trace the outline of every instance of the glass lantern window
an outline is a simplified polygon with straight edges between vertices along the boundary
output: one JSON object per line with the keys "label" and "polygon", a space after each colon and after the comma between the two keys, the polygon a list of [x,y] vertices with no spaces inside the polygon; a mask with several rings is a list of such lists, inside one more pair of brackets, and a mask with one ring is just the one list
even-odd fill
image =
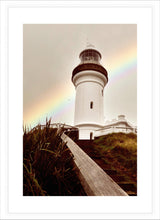
{"label": "glass lantern window", "polygon": [[100,60],[100,56],[94,51],[85,51],[81,57],[82,61],[88,61],[90,60],[93,61],[91,60],[96,61],[98,62]]}

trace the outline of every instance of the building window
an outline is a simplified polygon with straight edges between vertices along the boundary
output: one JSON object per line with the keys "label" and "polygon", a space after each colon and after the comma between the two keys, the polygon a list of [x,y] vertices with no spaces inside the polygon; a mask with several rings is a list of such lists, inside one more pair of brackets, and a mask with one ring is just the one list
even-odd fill
{"label": "building window", "polygon": [[90,102],[90,109],[93,109],[93,102],[94,101]]}
{"label": "building window", "polygon": [[102,97],[103,95],[103,89],[102,91]]}

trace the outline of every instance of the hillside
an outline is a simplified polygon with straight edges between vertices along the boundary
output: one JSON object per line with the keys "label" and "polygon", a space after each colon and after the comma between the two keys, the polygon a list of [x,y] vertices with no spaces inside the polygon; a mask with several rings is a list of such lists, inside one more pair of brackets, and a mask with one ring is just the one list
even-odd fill
{"label": "hillside", "polygon": [[136,195],[137,193],[137,135],[132,133],[127,134],[123,133],[113,133],[107,135],[95,138],[93,141],[82,140],[76,141],[79,146],[101,167],[102,167],[105,172],[112,177],[112,179],[116,181],[129,195]]}
{"label": "hillside", "polygon": [[[60,137],[64,130],[59,131],[55,128],[50,128],[50,122],[47,122],[43,129],[40,125],[28,132],[24,129],[23,142],[23,196],[30,196],[86,196],[79,179],[79,172],[74,162],[72,154],[66,145],[62,141]],[[120,133],[114,133],[99,137],[98,137],[91,141],[89,140],[77,140],[78,136],[77,131],[73,131],[69,132],[65,132],[99,165],[102,169],[130,195],[137,195],[137,136],[132,133],[128,134]]]}

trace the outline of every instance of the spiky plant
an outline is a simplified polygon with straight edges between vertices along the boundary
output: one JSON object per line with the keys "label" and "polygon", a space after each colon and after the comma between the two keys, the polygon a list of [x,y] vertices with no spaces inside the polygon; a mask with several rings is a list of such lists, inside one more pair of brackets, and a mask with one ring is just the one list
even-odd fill
{"label": "spiky plant", "polygon": [[73,156],[70,151],[67,147],[65,143],[63,143],[61,139],[61,135],[64,129],[50,128],[50,119],[43,128],[39,125],[34,129],[28,132],[24,128],[23,143],[23,195],[28,196],[61,195],[61,196],[65,195],[69,196],[78,195],[85,195],[85,194],[79,180],[78,175],[78,170],[75,165],[73,158]]}

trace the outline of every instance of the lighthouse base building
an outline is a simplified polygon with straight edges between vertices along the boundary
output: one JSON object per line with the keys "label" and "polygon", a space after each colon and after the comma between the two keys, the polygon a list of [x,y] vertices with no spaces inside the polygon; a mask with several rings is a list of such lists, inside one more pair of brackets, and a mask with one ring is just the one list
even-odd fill
{"label": "lighthouse base building", "polygon": [[132,125],[125,117],[125,115],[120,115],[119,114],[118,119],[114,119],[111,121],[107,121],[105,125],[101,128],[97,130],[95,130],[94,135],[94,137],[102,136],[110,133],[116,133],[120,132],[125,133],[137,133],[137,127]]}
{"label": "lighthouse base building", "polygon": [[109,134],[110,133],[120,133],[118,132],[127,133],[137,133],[137,127],[132,125],[125,117],[124,115],[119,115],[117,119],[114,119],[110,121],[107,121],[104,126],[98,126],[94,125],[90,126],[86,125],[85,127],[84,123],[82,126],[77,126],[76,129],[78,129],[78,138],[81,140],[92,140],[96,137],[97,137]]}

